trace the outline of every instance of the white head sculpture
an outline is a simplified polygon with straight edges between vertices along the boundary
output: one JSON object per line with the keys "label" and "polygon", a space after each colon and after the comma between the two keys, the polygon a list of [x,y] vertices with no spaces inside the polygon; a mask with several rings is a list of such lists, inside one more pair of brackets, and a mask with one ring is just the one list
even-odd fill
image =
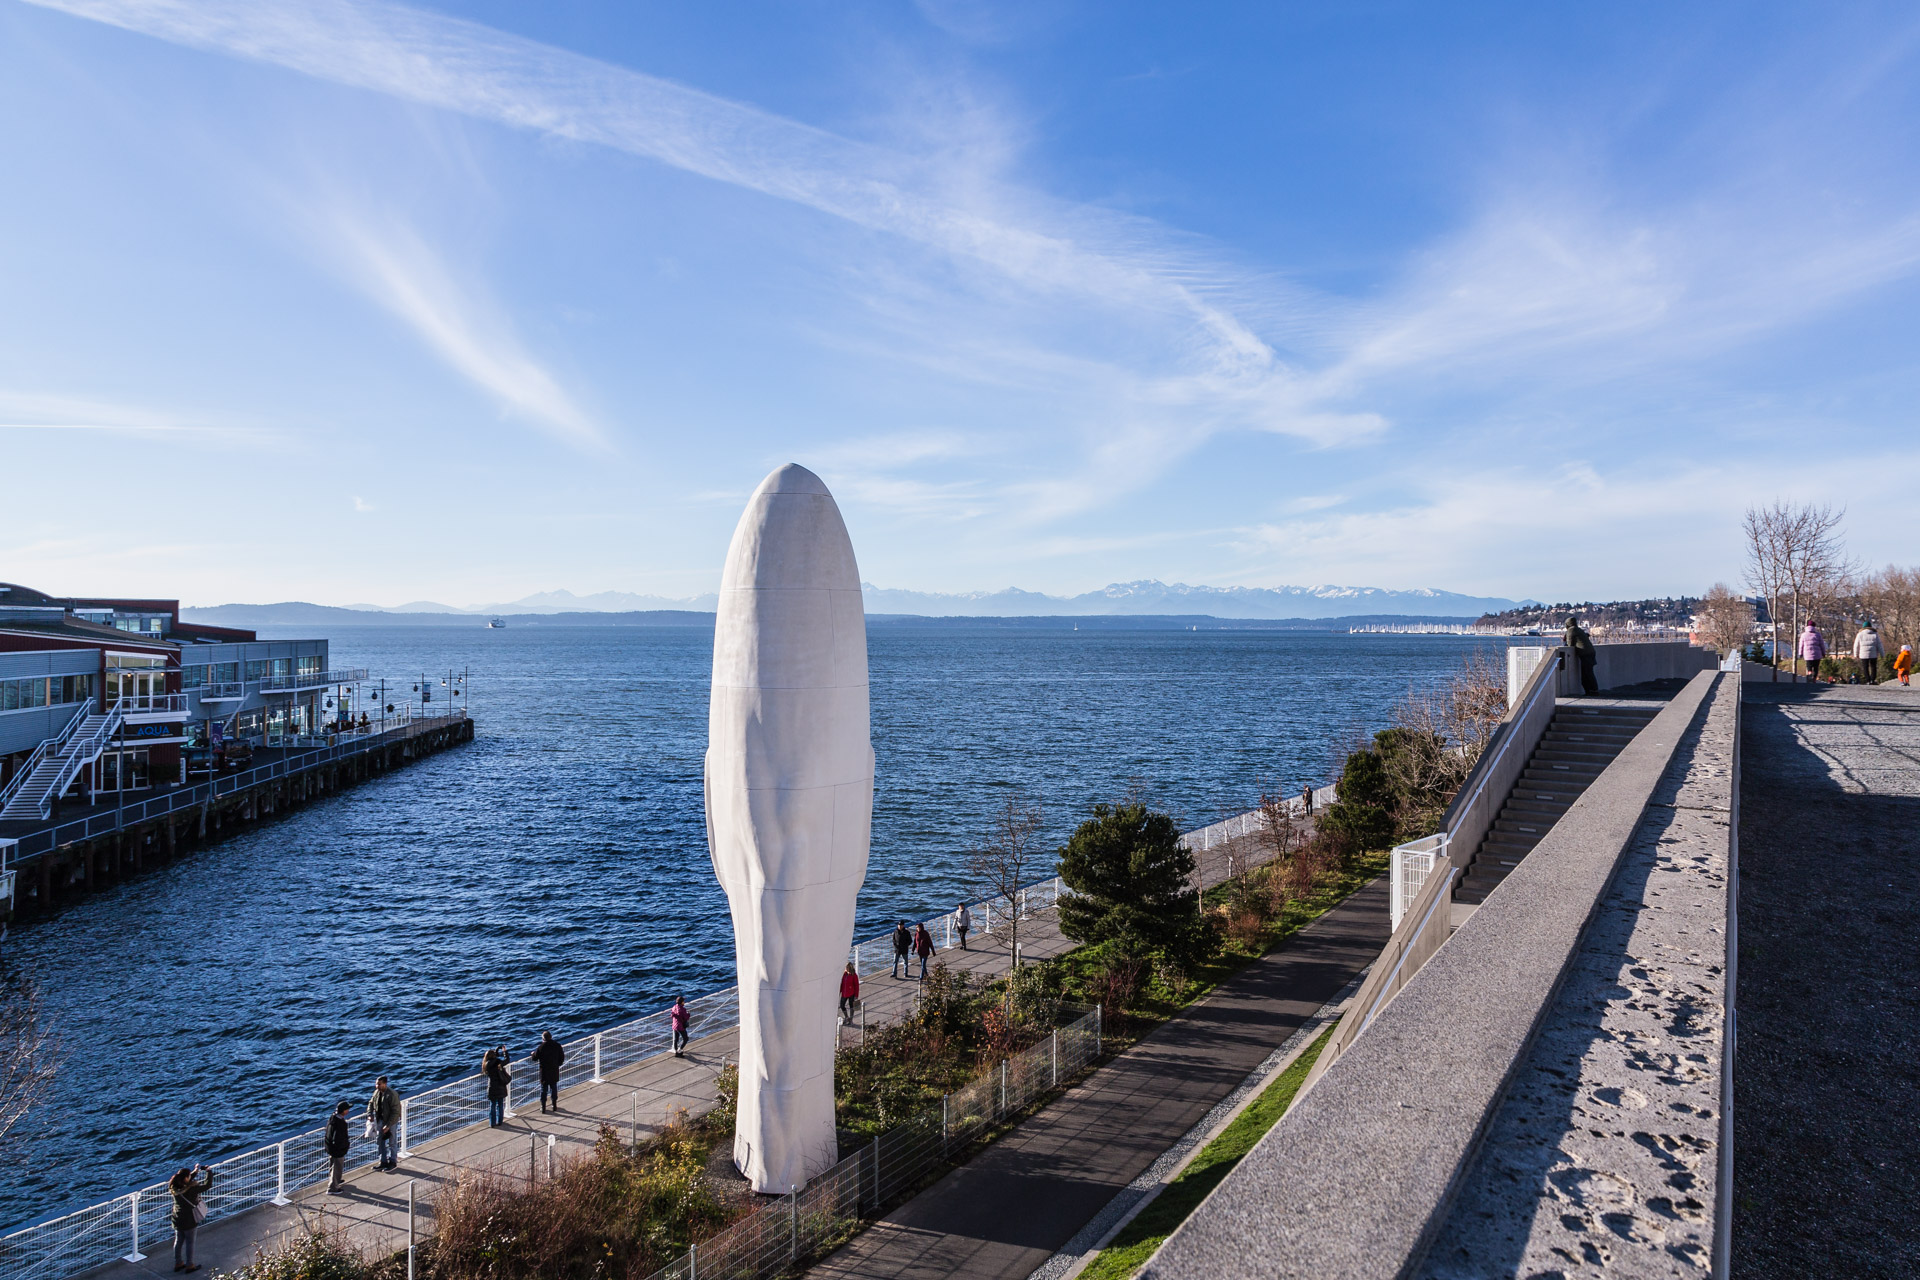
{"label": "white head sculpture", "polygon": [[816,475],[791,463],[771,473],[752,495],[734,533],[722,579],[717,614],[705,784],[709,847],[716,875],[727,893],[734,927],[740,999],[740,1078],[735,1161],[756,1191],[784,1194],[837,1160],[833,1088],[836,998],[868,859],[874,773],[863,602],[853,548],[834,500]]}

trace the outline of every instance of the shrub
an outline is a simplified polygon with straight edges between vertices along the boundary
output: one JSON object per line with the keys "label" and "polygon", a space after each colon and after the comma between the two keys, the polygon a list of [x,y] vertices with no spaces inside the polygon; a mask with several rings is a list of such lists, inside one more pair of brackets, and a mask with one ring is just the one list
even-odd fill
{"label": "shrub", "polygon": [[370,1269],[361,1255],[336,1234],[324,1231],[316,1231],[271,1250],[257,1248],[252,1262],[229,1274],[233,1280],[364,1280]]}

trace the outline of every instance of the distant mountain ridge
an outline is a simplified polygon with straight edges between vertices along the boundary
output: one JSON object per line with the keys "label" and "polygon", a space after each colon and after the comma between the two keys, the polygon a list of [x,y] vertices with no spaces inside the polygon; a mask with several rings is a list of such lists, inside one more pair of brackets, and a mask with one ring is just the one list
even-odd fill
{"label": "distant mountain ridge", "polygon": [[[870,614],[952,617],[1184,616],[1252,620],[1291,620],[1386,616],[1406,618],[1463,618],[1537,605],[1536,601],[1476,596],[1427,588],[1401,590],[1341,586],[1213,587],[1139,580],[1064,598],[1010,587],[996,592],[942,593],[883,588],[863,582],[864,609]],[[563,589],[534,594],[517,601],[459,607],[424,600],[392,607],[363,604],[339,607],[290,602],[275,604],[202,606],[185,610],[194,620],[212,624],[272,616],[274,623],[367,620],[369,614],[411,618],[619,613],[712,613],[718,602],[714,593],[681,599],[608,591],[579,596]]]}
{"label": "distant mountain ridge", "polygon": [[862,586],[867,613],[986,617],[1065,616],[1195,615],[1234,619],[1303,619],[1382,615],[1450,618],[1496,612],[1530,603],[1423,588],[1403,590],[1345,586],[1213,587],[1145,580],[1112,585],[1068,598],[1014,589],[988,593],[930,593]]}

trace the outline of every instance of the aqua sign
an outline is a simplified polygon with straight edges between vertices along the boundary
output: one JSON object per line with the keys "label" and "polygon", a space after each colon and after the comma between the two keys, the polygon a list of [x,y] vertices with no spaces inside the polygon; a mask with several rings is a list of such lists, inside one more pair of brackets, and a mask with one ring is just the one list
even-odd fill
{"label": "aqua sign", "polygon": [[180,724],[138,724],[125,726],[125,737],[129,740],[170,738],[184,736],[184,726]]}

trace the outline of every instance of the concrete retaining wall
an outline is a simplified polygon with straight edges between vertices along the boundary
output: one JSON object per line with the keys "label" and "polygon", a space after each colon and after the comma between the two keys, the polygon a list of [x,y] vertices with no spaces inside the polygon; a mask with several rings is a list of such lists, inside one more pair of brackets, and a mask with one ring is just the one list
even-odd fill
{"label": "concrete retaining wall", "polygon": [[[1681,642],[1596,644],[1595,676],[1602,691],[1661,680],[1690,679],[1699,672],[1718,669],[1719,658],[1714,650]],[[1582,693],[1577,663],[1569,661],[1562,675],[1560,693],[1564,696],[1578,696]]]}
{"label": "concrete retaining wall", "polygon": [[[1723,685],[1737,698],[1738,682],[1715,672],[1701,672],[1614,761],[1525,860],[1146,1265],[1142,1279],[1275,1277],[1366,1278],[1423,1274],[1429,1246],[1441,1236],[1512,1084],[1528,1063],[1538,1029],[1553,1022],[1563,983],[1589,939],[1617,948],[1594,924],[1611,912],[1631,917],[1645,898],[1615,902],[1607,897],[1631,849],[1657,849],[1685,797],[1711,785],[1737,786],[1734,761],[1699,745]],[[1502,1141],[1543,1157],[1541,1182],[1515,1200],[1516,1211],[1547,1208],[1557,1195],[1578,1199],[1597,1229],[1587,1239],[1611,1252],[1611,1269],[1628,1275],[1699,1273],[1697,1252],[1712,1238],[1717,1138],[1710,1109],[1707,1115],[1621,1119],[1619,1140],[1562,1188],[1552,1181],[1565,1127],[1547,1126]],[[1715,1096],[1720,1075],[1716,1011],[1709,1002],[1690,1000],[1702,1029],[1691,1043],[1646,1048],[1670,1074],[1693,1076],[1702,1096]],[[1693,1179],[1661,1212],[1638,1188],[1639,1169],[1607,1170],[1626,1147]],[[1690,917],[1691,949],[1705,960],[1686,973],[1689,980],[1725,961],[1725,915],[1720,926]],[[1532,1221],[1507,1223],[1505,1252],[1514,1265],[1473,1274],[1531,1274],[1519,1261],[1533,1256]],[[1724,855],[1730,824],[1696,830],[1703,856]],[[1567,1273],[1599,1268],[1576,1248],[1556,1263]],[[1578,1084],[1561,1080],[1562,1120],[1571,1116]],[[1599,1015],[1580,986],[1580,1009],[1600,1040]],[[1671,860],[1682,879],[1699,868],[1682,855]],[[1624,1212],[1623,1235],[1606,1215]],[[1622,1095],[1621,1115],[1636,1111]]]}

